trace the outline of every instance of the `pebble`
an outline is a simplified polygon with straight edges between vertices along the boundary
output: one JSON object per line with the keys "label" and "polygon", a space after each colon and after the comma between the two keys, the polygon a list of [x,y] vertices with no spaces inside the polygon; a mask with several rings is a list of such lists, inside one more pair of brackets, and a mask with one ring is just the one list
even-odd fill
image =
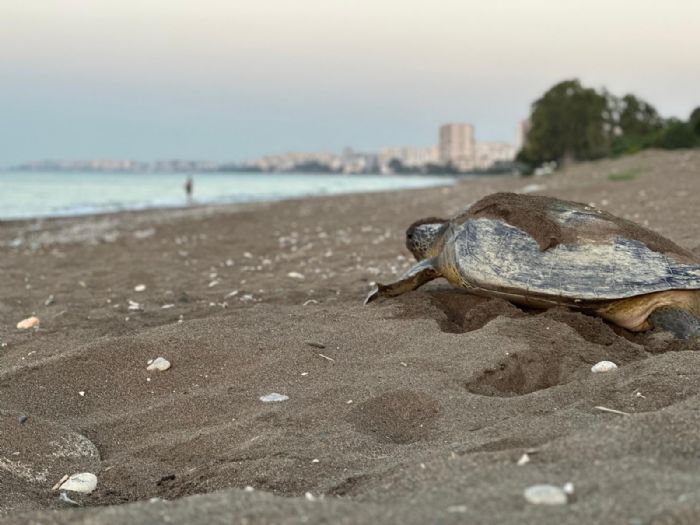
{"label": "pebble", "polygon": [[591,367],[591,372],[596,373],[600,373],[609,372],[617,369],[618,367],[614,362],[608,361],[600,361]]}
{"label": "pebble", "polygon": [[565,505],[568,501],[568,496],[564,489],[557,486],[546,484],[539,484],[528,487],[524,492],[524,496],[527,501],[532,504],[553,505]]}
{"label": "pebble", "polygon": [[143,310],[143,305],[131,300],[128,300],[128,310],[131,311],[136,311]]}
{"label": "pebble", "polygon": [[289,277],[294,279],[303,280],[305,279],[304,275],[298,272],[290,272],[286,275]]}
{"label": "pebble", "polygon": [[146,290],[146,285],[144,284],[139,284],[134,287],[134,291],[137,292],[142,292]]}
{"label": "pebble", "polygon": [[49,295],[49,297],[45,300],[44,304],[45,306],[49,306],[53,304],[55,302],[54,295]]}
{"label": "pebble", "polygon": [[30,329],[39,325],[40,321],[38,317],[32,316],[21,321],[17,323],[17,329],[22,330]]}
{"label": "pebble", "polygon": [[171,367],[171,363],[166,359],[162,357],[157,357],[156,359],[148,362],[147,371],[154,371],[152,370],[165,371]]}
{"label": "pebble", "polygon": [[271,393],[260,397],[259,399],[263,402],[269,403],[270,402],[280,402],[285,401],[289,399],[289,397],[285,395],[277,393]]}
{"label": "pebble", "polygon": [[58,489],[64,491],[68,491],[84,493],[88,494],[94,491],[97,485],[97,477],[93,474],[88,472],[84,472],[71,475],[59,485]]}

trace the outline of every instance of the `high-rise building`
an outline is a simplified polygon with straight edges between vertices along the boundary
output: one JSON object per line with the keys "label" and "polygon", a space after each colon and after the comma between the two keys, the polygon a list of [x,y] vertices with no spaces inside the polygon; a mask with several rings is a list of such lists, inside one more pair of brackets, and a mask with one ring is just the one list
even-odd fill
{"label": "high-rise building", "polygon": [[475,146],[474,129],[472,125],[468,124],[445,124],[440,127],[439,134],[439,146],[440,160],[444,163],[450,163],[461,169],[472,169],[475,164]]}

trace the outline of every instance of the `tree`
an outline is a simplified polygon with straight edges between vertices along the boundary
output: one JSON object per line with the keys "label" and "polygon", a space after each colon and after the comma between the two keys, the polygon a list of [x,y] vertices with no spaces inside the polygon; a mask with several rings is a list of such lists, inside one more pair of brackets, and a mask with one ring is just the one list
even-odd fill
{"label": "tree", "polygon": [[559,164],[568,160],[590,160],[607,156],[632,153],[651,147],[670,149],[700,147],[700,107],[695,109],[687,122],[676,119],[664,120],[651,104],[631,94],[619,98],[604,90],[598,91],[582,86],[577,79],[560,82],[553,86],[539,99],[533,103],[530,118],[530,126],[525,145],[517,154],[516,160],[526,166],[525,173],[546,162],[554,161]]}
{"label": "tree", "polygon": [[615,155],[633,153],[652,146],[665,124],[664,120],[653,106],[647,102],[629,93],[620,99],[609,95],[609,104],[612,109],[612,114],[614,123],[613,132],[614,136],[611,153]]}
{"label": "tree", "polygon": [[404,171],[404,166],[402,162],[398,159],[397,158],[393,158],[389,161],[388,166],[392,173],[403,173]]}
{"label": "tree", "polygon": [[612,134],[612,117],[607,98],[593,89],[583,87],[577,79],[560,82],[552,87],[539,99],[534,103],[530,119],[531,127],[527,137],[527,144],[517,159],[531,164],[540,164],[547,161],[588,160],[603,157],[609,154]]}
{"label": "tree", "polygon": [[623,136],[632,137],[640,137],[657,131],[663,127],[664,122],[655,108],[645,101],[631,94],[626,94],[620,101],[618,122],[619,130]]}
{"label": "tree", "polygon": [[700,137],[700,107],[696,107],[693,111],[690,116],[689,121],[690,126],[692,130],[696,135]]}

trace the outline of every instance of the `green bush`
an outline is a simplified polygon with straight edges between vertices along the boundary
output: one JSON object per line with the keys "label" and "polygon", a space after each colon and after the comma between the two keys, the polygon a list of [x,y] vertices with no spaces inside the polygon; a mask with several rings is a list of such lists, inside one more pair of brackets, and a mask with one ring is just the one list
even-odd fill
{"label": "green bush", "polygon": [[664,149],[679,149],[692,148],[699,145],[698,135],[695,134],[690,124],[676,119],[672,119],[667,122],[665,127],[657,133],[652,146]]}

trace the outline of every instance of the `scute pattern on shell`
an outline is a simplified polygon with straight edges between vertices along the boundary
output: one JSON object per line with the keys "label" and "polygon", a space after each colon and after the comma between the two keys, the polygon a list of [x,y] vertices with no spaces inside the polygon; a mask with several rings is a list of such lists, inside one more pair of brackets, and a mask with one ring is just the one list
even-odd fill
{"label": "scute pattern on shell", "polygon": [[520,229],[500,220],[484,218],[472,218],[456,226],[443,254],[444,264],[454,264],[465,286],[484,290],[503,291],[527,297],[548,297],[558,302],[569,303],[577,300],[606,301],[675,289],[700,289],[700,264],[682,263],[667,255],[653,251],[642,242],[614,235],[606,239],[588,243],[560,244],[543,252],[532,237]]}

